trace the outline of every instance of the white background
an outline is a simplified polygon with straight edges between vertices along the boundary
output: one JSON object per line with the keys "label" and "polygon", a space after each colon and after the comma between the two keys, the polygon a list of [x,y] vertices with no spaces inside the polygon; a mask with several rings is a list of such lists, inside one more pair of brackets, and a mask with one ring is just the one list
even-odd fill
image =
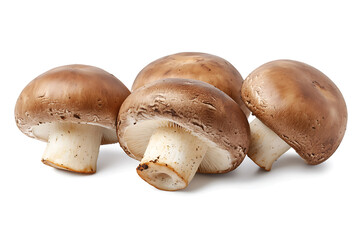
{"label": "white background", "polygon": [[[0,9],[1,148],[0,189],[0,239],[203,239],[359,239],[360,207],[359,187],[360,181],[360,161],[358,151],[359,94],[360,16],[357,1],[194,1],[32,1],[1,1]],[[17,129],[14,119],[14,108],[17,97],[26,84],[38,75],[56,66],[79,63],[97,66],[117,76],[129,89],[137,74],[146,64],[160,57],[181,51],[199,51],[218,55],[230,61],[244,77],[261,64],[275,59],[286,58],[303,61],[321,70],[335,82],[342,92],[347,103],[349,116],[347,131],[340,147],[328,161],[317,166],[309,166],[291,150],[275,163],[271,172],[263,172],[248,158],[233,172],[222,175],[197,175],[186,190],[175,192],[159,191],[142,181],[135,172],[138,162],[127,157],[118,144],[101,147],[98,163],[98,172],[93,175],[80,175],[54,169],[41,163],[40,159],[46,144],[27,137]]]}

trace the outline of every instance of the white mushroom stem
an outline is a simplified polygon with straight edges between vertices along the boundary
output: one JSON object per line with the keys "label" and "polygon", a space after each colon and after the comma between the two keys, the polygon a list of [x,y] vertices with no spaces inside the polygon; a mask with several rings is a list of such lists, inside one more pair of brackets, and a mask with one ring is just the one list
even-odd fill
{"label": "white mushroom stem", "polygon": [[207,145],[198,138],[180,127],[172,126],[168,127],[160,127],[152,134],[146,150],[137,171],[141,178],[150,184],[161,190],[177,190],[185,188],[193,178],[200,164],[204,157],[207,150]]}
{"label": "white mushroom stem", "polygon": [[275,133],[264,124],[260,120],[256,118],[250,123],[251,139],[251,144],[249,149],[248,156],[258,165],[268,171],[270,171],[273,163],[283,154],[290,149],[290,146]]}
{"label": "white mushroom stem", "polygon": [[83,124],[61,123],[63,124],[54,124],[50,131],[48,143],[42,158],[42,162],[47,165],[61,169],[83,173],[92,173],[96,172],[96,165],[100,146],[102,138],[102,132],[101,127]]}

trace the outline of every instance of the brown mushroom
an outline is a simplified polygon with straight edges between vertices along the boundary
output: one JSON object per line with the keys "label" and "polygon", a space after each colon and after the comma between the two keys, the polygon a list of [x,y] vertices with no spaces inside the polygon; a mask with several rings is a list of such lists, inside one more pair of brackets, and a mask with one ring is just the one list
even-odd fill
{"label": "brown mushroom", "polygon": [[115,77],[109,73],[99,68],[83,65],[68,65],[52,69],[37,77],[24,88],[17,101],[15,109],[15,118],[18,128],[27,136],[48,142],[45,152],[42,158],[42,162],[50,166],[66,170],[83,173],[95,173],[96,165],[100,144],[117,143],[116,128],[116,118],[120,107],[125,98],[130,94],[129,90]]}
{"label": "brown mushroom", "polygon": [[241,94],[246,105],[257,118],[250,123],[251,135],[251,143],[248,155],[255,163],[266,170],[271,170],[272,164],[277,159],[291,147],[309,164],[318,164],[323,162],[331,156],[338,147],[344,135],[347,121],[347,109],[343,96],[337,87],[328,77],[318,70],[304,63],[290,60],[278,60],[264,64],[251,73],[244,82]]}
{"label": "brown mushroom", "polygon": [[117,129],[120,145],[129,156],[142,161],[137,169],[138,174],[147,182],[159,189],[166,190],[178,190],[186,187],[197,171],[204,173],[224,173],[235,169],[242,161],[247,153],[250,131],[246,116],[235,102],[223,92],[209,84],[200,81],[183,79],[167,79],[154,82],[136,90],[125,100],[119,112]]}
{"label": "brown mushroom", "polygon": [[238,103],[246,116],[249,116],[249,111],[246,107],[241,99],[240,93],[243,82],[243,78],[234,66],[224,59],[217,56],[204,53],[192,52],[183,52],[163,57],[149,64],[139,72],[133,84],[132,91],[148,83],[167,78],[178,78],[199,80],[211,84],[224,92],[231,97],[234,101]]}

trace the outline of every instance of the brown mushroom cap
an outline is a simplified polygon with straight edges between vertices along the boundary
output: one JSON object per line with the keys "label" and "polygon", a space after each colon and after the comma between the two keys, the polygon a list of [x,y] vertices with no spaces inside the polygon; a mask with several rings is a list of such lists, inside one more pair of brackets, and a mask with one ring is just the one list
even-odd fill
{"label": "brown mushroom cap", "polygon": [[47,142],[48,134],[45,129],[47,123],[61,122],[97,125],[106,128],[102,144],[115,143],[117,139],[115,131],[116,127],[116,119],[120,106],[124,100],[130,93],[124,84],[114,76],[107,72],[99,68],[85,65],[68,65],[55,68],[48,71],[39,76],[32,81],[24,88],[17,101],[15,108],[15,119],[18,127],[24,134]]}
{"label": "brown mushroom cap", "polygon": [[204,53],[192,52],[184,52],[163,57],[149,64],[143,69],[140,72],[137,76],[133,84],[132,89],[133,91],[142,86],[148,83],[167,78],[178,78],[199,80],[210,84],[221,90],[231,97],[234,101],[238,103],[246,116],[249,116],[249,111],[244,104],[241,98],[240,94],[243,78],[234,66],[224,59],[217,56]]}
{"label": "brown mushroom cap", "polygon": [[347,121],[347,109],[343,96],[337,87],[328,77],[318,70],[304,63],[290,60],[278,60],[264,64],[252,72],[245,80],[242,89],[242,97],[246,105],[253,113],[253,114],[287,143],[296,150],[296,152],[310,164],[318,164],[329,158],[335,151],[339,145],[344,135]]}
{"label": "brown mushroom cap", "polygon": [[246,155],[249,144],[249,125],[246,117],[238,105],[226,94],[209,84],[194,80],[180,79],[166,79],[154,82],[136,90],[125,100],[120,110],[118,118],[118,138],[121,146],[130,157],[141,160],[145,151],[152,133],[160,126],[169,123],[173,123],[187,130],[192,134],[203,140],[209,147],[207,152],[199,168],[198,172],[211,173],[221,173],[230,171],[236,168],[242,161]]}

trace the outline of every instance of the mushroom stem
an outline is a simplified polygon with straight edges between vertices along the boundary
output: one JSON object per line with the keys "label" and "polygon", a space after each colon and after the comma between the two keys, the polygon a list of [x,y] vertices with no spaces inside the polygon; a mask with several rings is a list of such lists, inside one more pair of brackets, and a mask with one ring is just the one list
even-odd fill
{"label": "mushroom stem", "polygon": [[290,146],[275,133],[264,124],[260,120],[256,118],[250,124],[251,138],[251,142],[249,150],[248,155],[256,164],[265,170],[270,171],[273,163],[283,154],[290,149]]}
{"label": "mushroom stem", "polygon": [[176,126],[170,126],[168,127],[160,127],[152,134],[143,158],[137,169],[137,172],[141,178],[158,189],[165,190],[177,190],[185,188],[193,178],[207,150],[207,145],[198,138],[180,127]]}
{"label": "mushroom stem", "polygon": [[84,124],[63,123],[59,124],[55,124],[50,131],[48,143],[42,158],[42,162],[47,165],[57,168],[70,171],[82,173],[92,173],[96,172],[96,164],[102,137],[101,127]]}

